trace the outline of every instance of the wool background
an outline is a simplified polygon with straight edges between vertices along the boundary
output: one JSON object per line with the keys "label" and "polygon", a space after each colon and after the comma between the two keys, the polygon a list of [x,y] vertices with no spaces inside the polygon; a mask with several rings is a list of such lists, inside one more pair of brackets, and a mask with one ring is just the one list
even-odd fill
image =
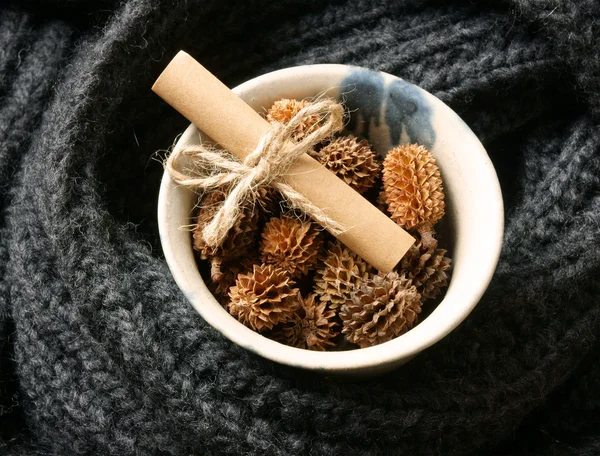
{"label": "wool background", "polygon": [[[290,0],[237,2],[230,0],[27,0],[1,3],[0,14],[0,455],[148,454],[367,455],[600,455],[600,267],[600,53],[600,5],[595,1]],[[506,204],[506,233],[501,259],[491,286],[476,309],[456,331],[398,371],[367,382],[336,382],[274,365],[231,344],[203,322],[179,292],[162,257],[156,223],[156,201],[162,168],[150,158],[156,150],[167,148],[187,122],[148,89],[161,70],[180,48],[188,51],[230,86],[271,70],[308,63],[348,63],[391,72],[432,92],[459,113],[481,139],[498,171]]]}

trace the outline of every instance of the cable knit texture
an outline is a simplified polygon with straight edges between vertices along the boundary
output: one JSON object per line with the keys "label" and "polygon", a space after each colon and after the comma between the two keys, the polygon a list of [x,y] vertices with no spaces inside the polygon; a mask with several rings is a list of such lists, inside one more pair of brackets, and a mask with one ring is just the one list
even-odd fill
{"label": "cable knit texture", "polygon": [[[502,2],[421,0],[295,0],[235,2],[231,0],[27,0],[1,3],[0,16],[0,454],[111,455],[255,454],[260,455],[441,455],[595,455],[600,453],[600,305],[600,179],[600,4],[595,1],[506,0]],[[330,62],[354,64],[394,73],[432,92],[459,113],[483,141],[501,179],[507,211],[504,249],[493,282],[477,308],[457,330],[398,371],[367,382],[343,382],[285,368],[253,356],[223,338],[196,314],[177,288],[162,257],[156,223],[156,201],[162,168],[150,158],[185,128],[187,121],[149,91],[154,79],[178,49],[185,49],[231,86],[270,70],[301,64]]]}

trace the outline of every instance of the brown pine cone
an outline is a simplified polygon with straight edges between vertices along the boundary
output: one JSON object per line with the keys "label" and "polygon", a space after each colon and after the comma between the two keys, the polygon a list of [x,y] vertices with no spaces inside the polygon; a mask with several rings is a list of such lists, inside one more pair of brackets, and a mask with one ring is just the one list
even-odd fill
{"label": "brown pine cone", "polygon": [[424,147],[417,144],[403,146],[399,146],[391,150],[386,157],[383,164],[383,187],[382,198],[386,203],[392,219],[400,226],[408,230],[417,229],[421,233],[424,244],[429,247],[433,246],[432,227],[444,214],[445,210],[444,193],[440,171],[432,154]]}
{"label": "brown pine cone", "polygon": [[389,215],[388,207],[387,204],[383,198],[383,192],[380,192],[376,199],[375,204],[378,209],[382,212],[387,215]]}
{"label": "brown pine cone", "polygon": [[306,274],[316,266],[319,250],[322,243],[322,237],[311,221],[303,221],[297,218],[284,216],[280,218],[274,217],[264,226],[260,248],[262,261],[267,264],[273,264],[287,271],[294,277],[299,277]]}
{"label": "brown pine cone", "polygon": [[348,136],[338,137],[320,150],[316,156],[317,160],[334,173],[346,183],[359,193],[363,193],[373,186],[378,176],[380,166],[367,140],[360,141],[353,134]]}
{"label": "brown pine cone", "polygon": [[235,284],[229,289],[230,302],[228,306],[229,312],[243,324],[258,332],[272,329],[275,325],[286,322],[293,318],[297,306],[296,299],[298,289],[294,287],[295,283],[289,277],[287,272],[272,265],[255,265],[252,271],[247,274],[239,274]]}
{"label": "brown pine cone", "polygon": [[256,203],[255,207],[260,210],[260,215],[265,216],[268,218],[279,214],[281,210],[280,205],[281,198],[278,192],[271,187],[261,186],[255,189],[256,193]]}
{"label": "brown pine cone", "polygon": [[[272,123],[277,122],[285,124],[289,123],[292,118],[301,110],[312,103],[306,100],[282,99],[275,102],[267,112],[267,120]],[[302,121],[299,127],[293,136],[293,139],[297,141],[301,141],[307,136],[318,129],[320,120],[319,116],[314,115],[306,118]]]}
{"label": "brown pine cone", "polygon": [[341,246],[339,242],[330,242],[328,245],[328,252],[326,257],[323,261],[324,265],[317,272],[315,279],[315,286],[314,291],[319,295],[322,302],[327,302],[330,309],[335,310],[345,303],[350,297],[352,291],[357,287],[361,280],[367,277],[370,269],[366,262],[345,247]]}
{"label": "brown pine cone", "polygon": [[211,259],[211,276],[214,281],[219,280],[221,272],[221,264],[231,259],[246,256],[256,247],[259,217],[258,213],[251,204],[245,204],[240,217],[236,223],[231,229],[222,245],[216,248],[210,247],[205,243],[202,232],[205,227],[209,224],[225,199],[225,194],[221,192],[213,192],[206,195],[200,202],[200,208],[193,234],[193,248],[200,253],[200,258],[204,260]]}
{"label": "brown pine cone", "polygon": [[415,287],[409,279],[392,272],[384,275],[380,273],[361,283],[360,288],[353,293],[351,298],[341,307],[340,316],[343,322],[342,332],[350,342],[354,343],[363,348],[386,342],[413,327],[417,320],[417,315],[421,310],[421,298]]}
{"label": "brown pine cone", "polygon": [[402,259],[398,268],[400,273],[411,279],[413,283],[423,298],[436,298],[448,284],[448,271],[451,266],[451,259],[446,256],[447,250],[434,247],[430,248],[425,248],[421,242],[416,242]]}
{"label": "brown pine cone", "polygon": [[326,310],[326,303],[319,303],[316,294],[311,294],[307,298],[303,298],[299,292],[298,297],[299,305],[291,321],[283,325],[281,332],[281,341],[289,345],[299,348],[320,351],[324,351],[326,347],[335,345],[332,340],[338,333],[334,330],[336,325],[334,321],[335,316],[335,312],[330,310]]}
{"label": "brown pine cone", "polygon": [[229,290],[234,285],[239,274],[247,274],[253,270],[254,265],[260,265],[261,263],[258,253],[254,250],[251,254],[242,258],[237,258],[226,262],[221,265],[221,275],[215,280],[210,280],[208,284],[208,288],[218,301],[225,307],[229,302]]}

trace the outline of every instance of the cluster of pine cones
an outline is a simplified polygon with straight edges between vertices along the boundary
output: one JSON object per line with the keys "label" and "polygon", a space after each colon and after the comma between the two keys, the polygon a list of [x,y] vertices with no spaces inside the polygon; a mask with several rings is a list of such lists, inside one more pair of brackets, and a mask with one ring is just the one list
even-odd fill
{"label": "cluster of pine cones", "polygon": [[[275,191],[269,188],[258,188],[257,204],[246,204],[242,216],[219,248],[210,248],[203,242],[202,231],[227,196],[218,192],[203,195],[194,232],[194,247],[200,260],[208,260],[210,267],[209,287],[215,296],[228,311],[243,324],[267,337],[295,347],[314,350],[362,348],[386,342],[412,328],[416,324],[424,300],[438,297],[447,285],[450,261],[444,249],[438,248],[433,226],[444,214],[445,207],[441,176],[433,156],[427,149],[416,144],[393,148],[381,165],[368,142],[350,134],[334,138],[314,150],[313,157],[388,214],[398,225],[411,232],[417,240],[393,272],[384,274],[375,270],[305,216],[285,208]],[[287,122],[310,102],[284,99],[274,103],[266,115],[269,122]],[[294,140],[300,140],[317,128],[319,119],[307,117],[295,134]]]}

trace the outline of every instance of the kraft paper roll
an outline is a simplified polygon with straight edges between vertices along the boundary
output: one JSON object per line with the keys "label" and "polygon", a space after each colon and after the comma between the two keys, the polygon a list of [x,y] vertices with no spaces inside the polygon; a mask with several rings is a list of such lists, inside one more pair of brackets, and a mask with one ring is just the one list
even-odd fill
{"label": "kraft paper roll", "polygon": [[[199,63],[186,53],[181,50],[169,64],[153,85],[152,90],[225,149],[242,160],[255,148],[263,134],[271,128],[270,124]],[[367,200],[310,156],[306,154],[297,160],[285,177],[285,181],[345,228],[345,232],[337,236],[340,241],[374,267],[383,272],[390,272],[405,254],[414,242],[413,238]]]}

